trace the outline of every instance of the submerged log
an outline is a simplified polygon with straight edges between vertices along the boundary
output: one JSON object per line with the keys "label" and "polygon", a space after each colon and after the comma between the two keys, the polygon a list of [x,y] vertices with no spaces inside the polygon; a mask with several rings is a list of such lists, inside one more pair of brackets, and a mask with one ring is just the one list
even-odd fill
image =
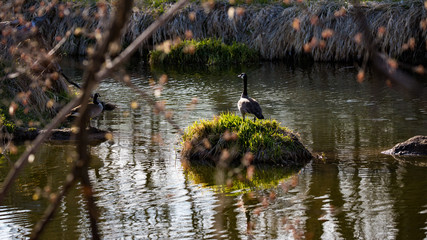
{"label": "submerged log", "polygon": [[383,154],[396,155],[426,155],[427,157],[427,136],[423,136],[419,135],[420,136],[415,136],[401,143],[396,144],[393,148],[382,152]]}

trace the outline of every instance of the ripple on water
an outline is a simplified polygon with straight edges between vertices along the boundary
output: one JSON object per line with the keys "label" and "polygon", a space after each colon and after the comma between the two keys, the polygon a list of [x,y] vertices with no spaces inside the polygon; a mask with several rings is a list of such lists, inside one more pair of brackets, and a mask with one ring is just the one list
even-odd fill
{"label": "ripple on water", "polygon": [[29,219],[29,215],[30,211],[11,207],[4,206],[0,206],[0,239],[26,239],[26,237],[31,231],[31,225]]}
{"label": "ripple on water", "polygon": [[[325,161],[313,161],[297,174],[292,184],[282,183],[267,189],[253,189],[254,198],[243,192],[234,192],[230,195],[220,194],[202,184],[194,184],[185,175],[179,161],[180,138],[163,117],[158,115],[132,90],[111,80],[104,81],[98,90],[105,101],[115,103],[119,107],[92,122],[101,129],[112,128],[115,143],[105,143],[91,148],[93,159],[90,175],[94,182],[97,202],[100,209],[100,229],[106,238],[113,239],[133,238],[152,239],[247,239],[294,239],[303,237],[317,239],[394,239],[400,234],[421,240],[425,235],[427,203],[425,199],[425,168],[399,162],[391,157],[378,157],[379,152],[415,134],[427,134],[425,109],[419,101],[405,99],[367,74],[367,80],[360,84],[354,80],[355,70],[343,69],[327,64],[313,64],[307,69],[281,64],[263,64],[252,67],[205,73],[171,71],[148,73],[138,68],[131,74],[133,83],[151,94],[152,90],[147,80],[168,72],[169,80],[156,100],[167,100],[166,106],[183,129],[194,121],[212,116],[224,111],[237,112],[236,103],[242,91],[242,83],[236,77],[235,71],[249,73],[249,94],[260,102],[267,118],[275,119],[299,134],[311,150],[325,154]],[[0,236],[20,238],[19,234],[28,235],[40,207],[21,197],[34,189],[13,192],[14,207],[0,206]],[[85,203],[80,191],[75,191],[64,203],[56,217],[62,223],[48,226],[49,235],[58,238],[65,235],[77,238],[90,238],[89,222],[85,209]],[[45,186],[50,182],[62,182],[69,165],[53,158],[66,155],[60,147],[47,146],[40,160],[50,156],[50,161],[56,164],[32,164],[22,180],[22,186]],[[192,97],[197,97],[199,104],[189,107]],[[136,100],[140,106],[133,110],[129,104]],[[0,172],[11,166],[1,163]]]}

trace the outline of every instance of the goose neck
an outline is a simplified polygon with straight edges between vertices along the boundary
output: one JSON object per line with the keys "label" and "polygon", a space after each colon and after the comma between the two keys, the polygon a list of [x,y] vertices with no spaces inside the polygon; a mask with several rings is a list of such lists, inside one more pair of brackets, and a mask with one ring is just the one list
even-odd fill
{"label": "goose neck", "polygon": [[97,105],[101,103],[98,101],[98,95],[95,95],[93,99],[93,103]]}
{"label": "goose neck", "polygon": [[248,96],[247,89],[247,80],[245,77],[243,80],[243,84],[244,86],[242,96]]}

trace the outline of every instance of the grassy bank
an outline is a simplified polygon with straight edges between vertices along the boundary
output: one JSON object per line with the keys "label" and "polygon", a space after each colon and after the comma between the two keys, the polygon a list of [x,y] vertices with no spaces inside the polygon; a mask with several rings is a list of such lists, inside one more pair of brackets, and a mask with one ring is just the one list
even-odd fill
{"label": "grassy bank", "polygon": [[[296,135],[286,128],[281,126],[276,120],[261,120],[253,121],[248,119],[244,120],[240,117],[229,113],[225,113],[210,120],[203,120],[196,122],[188,128],[183,136],[183,149],[182,154],[184,159],[188,160],[192,163],[206,163],[210,165],[215,165],[223,163],[227,163],[227,165],[248,165],[248,162],[242,164],[242,161],[249,161],[251,165],[264,164],[294,166],[302,166],[312,158],[310,152],[301,144]],[[252,157],[248,157],[247,152]]]}
{"label": "grassy bank", "polygon": [[[355,41],[355,37],[361,31],[356,21],[355,10],[353,4],[342,2],[327,2],[309,1],[298,4],[291,4],[287,5],[279,3],[240,5],[232,5],[222,2],[217,2],[208,12],[200,5],[193,3],[181,11],[169,22],[156,32],[150,40],[140,50],[140,54],[147,53],[146,49],[161,44],[165,41],[179,38],[185,40],[189,33],[198,41],[209,38],[218,39],[227,44],[235,42],[243,43],[251,49],[256,50],[264,60],[281,59],[303,55],[309,55],[314,61],[350,61],[360,58],[363,54],[363,47]],[[405,1],[401,2],[363,2],[363,9],[378,47],[390,56],[396,58],[400,57],[412,61],[421,61],[425,59],[427,31],[425,25],[426,10],[423,1]],[[92,33],[99,25],[95,17],[90,17],[95,14],[95,7],[88,8],[89,17],[84,18],[76,13],[80,9],[75,8],[69,16],[52,18],[50,25],[42,27],[47,42],[54,44],[57,36],[62,37],[69,28],[70,23],[83,30],[79,35],[72,35],[63,47],[62,51],[72,55],[86,55],[86,47],[94,42],[87,33]],[[126,33],[122,40],[124,47],[132,41],[151,24],[160,13],[153,8],[143,8],[133,13]],[[163,9],[169,9],[170,3],[162,3]]]}

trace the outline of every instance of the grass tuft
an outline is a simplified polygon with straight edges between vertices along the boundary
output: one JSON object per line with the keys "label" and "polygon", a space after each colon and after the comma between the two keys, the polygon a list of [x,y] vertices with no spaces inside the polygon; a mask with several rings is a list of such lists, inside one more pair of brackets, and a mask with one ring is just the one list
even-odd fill
{"label": "grass tuft", "polygon": [[[282,126],[275,120],[259,120],[253,121],[248,119],[244,120],[240,117],[234,114],[228,113],[224,113],[215,117],[211,120],[203,120],[197,121],[184,132],[183,139],[183,149],[182,154],[184,160],[188,160],[192,163],[207,163],[211,165],[216,165],[224,163],[228,165],[270,164],[274,165],[297,166],[302,166],[313,157],[301,143],[296,135],[291,132],[288,128]],[[247,153],[250,153],[251,157],[247,158]]]}
{"label": "grass tuft", "polygon": [[167,49],[154,50],[150,52],[150,64],[203,64],[212,65],[219,64],[242,63],[255,62],[259,61],[259,55],[257,51],[251,49],[242,43],[233,42],[231,45],[227,45],[220,40],[209,38],[201,41],[189,40],[182,41],[175,45],[174,45]]}

